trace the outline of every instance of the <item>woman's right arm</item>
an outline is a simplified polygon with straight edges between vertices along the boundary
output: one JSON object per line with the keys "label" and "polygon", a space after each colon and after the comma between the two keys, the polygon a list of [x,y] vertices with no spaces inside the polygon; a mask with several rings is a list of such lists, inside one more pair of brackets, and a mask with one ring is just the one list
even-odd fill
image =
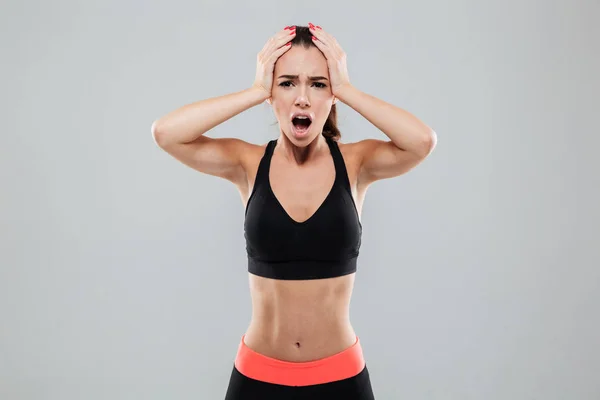
{"label": "woman's right arm", "polygon": [[204,136],[204,133],[236,115],[270,98],[272,89],[274,65],[278,58],[290,48],[291,41],[295,36],[295,28],[286,27],[268,40],[257,56],[256,76],[252,86],[242,91],[189,104],[174,111],[155,121],[152,125],[152,134],[157,145],[183,163],[201,172],[227,179],[241,186],[246,184],[246,173],[242,157],[248,153],[251,145],[243,140],[233,138],[215,139]]}
{"label": "woman's right arm", "polygon": [[152,134],[157,145],[182,163],[198,171],[227,179],[237,184],[243,183],[246,175],[241,162],[241,157],[249,144],[237,138],[211,138],[203,135],[209,130],[244,111],[265,101],[270,96],[264,89],[254,86],[242,91],[200,101],[186,105],[164,116],[153,123],[151,128]]}

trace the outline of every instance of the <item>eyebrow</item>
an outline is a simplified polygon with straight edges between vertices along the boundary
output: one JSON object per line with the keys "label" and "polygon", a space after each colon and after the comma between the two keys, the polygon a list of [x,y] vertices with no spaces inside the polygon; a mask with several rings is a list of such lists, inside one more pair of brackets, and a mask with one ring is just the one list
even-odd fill
{"label": "eyebrow", "polygon": [[[308,79],[312,81],[325,80],[327,80],[327,78],[323,76],[309,76]],[[293,79],[298,79],[299,76],[297,75],[282,75],[277,78],[280,79],[284,78],[286,79],[290,79],[295,80]]]}

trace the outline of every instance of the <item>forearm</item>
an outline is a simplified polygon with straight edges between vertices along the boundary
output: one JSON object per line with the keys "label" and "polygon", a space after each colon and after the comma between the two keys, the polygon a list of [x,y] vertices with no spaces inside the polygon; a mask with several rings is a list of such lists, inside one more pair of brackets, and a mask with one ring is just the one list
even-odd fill
{"label": "forearm", "polygon": [[398,148],[420,154],[427,155],[435,144],[436,139],[435,132],[428,126],[410,113],[402,109],[370,95],[360,91],[351,85],[347,85],[336,93],[336,97],[341,101],[359,113],[387,136]]}
{"label": "forearm", "polygon": [[157,141],[169,142],[186,143],[193,141],[211,129],[246,110],[263,102],[268,98],[265,91],[252,87],[242,91],[208,99],[189,104],[171,112],[152,123],[152,132]]}

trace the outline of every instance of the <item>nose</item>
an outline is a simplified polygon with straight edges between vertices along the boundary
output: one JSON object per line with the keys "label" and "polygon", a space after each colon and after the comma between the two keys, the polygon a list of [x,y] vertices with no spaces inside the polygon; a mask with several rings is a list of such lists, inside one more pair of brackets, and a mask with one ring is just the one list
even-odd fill
{"label": "nose", "polygon": [[296,106],[305,108],[310,106],[310,103],[306,94],[302,93],[301,95],[300,93],[296,99],[295,104]]}

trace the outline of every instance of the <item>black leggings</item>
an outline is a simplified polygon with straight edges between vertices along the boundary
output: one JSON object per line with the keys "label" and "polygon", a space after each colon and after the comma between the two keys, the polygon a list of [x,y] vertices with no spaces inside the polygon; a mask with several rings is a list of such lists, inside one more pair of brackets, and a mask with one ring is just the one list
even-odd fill
{"label": "black leggings", "polygon": [[242,375],[234,366],[230,379],[228,388],[226,393],[225,400],[322,400],[374,400],[374,395],[372,389],[368,370],[366,366],[359,374],[350,378],[328,383],[305,386],[287,386],[263,382]]}

